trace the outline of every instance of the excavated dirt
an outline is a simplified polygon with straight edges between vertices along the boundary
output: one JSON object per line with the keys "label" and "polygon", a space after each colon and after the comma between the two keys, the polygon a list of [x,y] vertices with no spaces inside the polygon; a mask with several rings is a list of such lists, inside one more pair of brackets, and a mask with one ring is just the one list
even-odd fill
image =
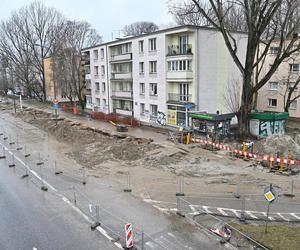
{"label": "excavated dirt", "polygon": [[105,170],[108,166],[122,169],[122,167],[136,167],[141,166],[148,169],[159,168],[170,172],[179,175],[216,178],[216,174],[221,176],[239,174],[240,168],[249,165],[249,163],[238,163],[223,156],[221,151],[217,154],[207,157],[208,151],[203,149],[199,146],[190,145],[189,147],[185,145],[183,146],[170,143],[165,145],[155,143],[148,139],[137,138],[118,133],[111,133],[105,132],[99,129],[89,127],[78,122],[71,121],[66,119],[59,119],[57,126],[54,121],[52,114],[27,108],[24,112],[17,113],[16,117],[20,118],[25,121],[50,133],[59,141],[66,144],[71,148],[67,154],[70,157],[74,159],[79,163],[91,169],[101,169]]}
{"label": "excavated dirt", "polygon": [[[202,192],[230,193],[235,192],[237,183],[243,182],[240,187],[242,192],[253,193],[259,193],[271,179],[280,186],[279,190],[288,190],[290,183],[288,176],[269,174],[268,169],[253,161],[244,161],[232,157],[229,152],[223,150],[212,152],[203,148],[200,144],[183,145],[161,140],[156,136],[154,140],[150,139],[138,138],[111,130],[105,130],[89,126],[84,122],[80,122],[76,117],[68,119],[59,119],[57,127],[51,113],[26,108],[23,112],[18,112],[15,116],[22,120],[48,132],[54,138],[61,143],[60,151],[81,165],[89,168],[89,174],[98,178],[109,178],[125,185],[129,172],[135,188],[139,194],[163,199],[167,197],[171,200],[179,185],[178,176],[185,176],[185,189],[191,194]],[[255,149],[260,155],[267,151],[262,151],[264,140],[255,143]],[[8,108],[0,105],[0,110],[10,109],[11,114],[12,106]],[[235,143],[232,147],[236,147],[238,143]],[[269,148],[273,147],[271,143]]]}
{"label": "excavated dirt", "polygon": [[257,153],[262,154],[276,156],[277,152],[280,155],[278,156],[293,159],[300,159],[300,144],[299,146],[300,139],[299,135],[295,136],[295,141],[291,136],[287,135],[273,135],[255,143],[255,151],[257,151]]}

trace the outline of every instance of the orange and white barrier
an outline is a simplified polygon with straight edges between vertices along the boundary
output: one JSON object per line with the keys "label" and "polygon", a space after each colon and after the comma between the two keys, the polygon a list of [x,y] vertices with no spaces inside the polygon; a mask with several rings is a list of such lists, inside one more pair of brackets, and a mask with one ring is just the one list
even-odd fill
{"label": "orange and white barrier", "polygon": [[126,248],[128,249],[133,248],[133,236],[132,227],[131,223],[127,223],[126,225],[125,223],[125,227],[126,243]]}
{"label": "orange and white barrier", "polygon": [[191,141],[195,143],[200,143],[208,145],[212,145],[213,147],[229,151],[233,153],[248,157],[257,160],[262,160],[274,162],[282,163],[290,165],[298,165],[300,161],[296,160],[286,159],[282,158],[272,157],[270,156],[253,154],[248,152],[244,152],[241,150],[231,148],[231,147],[220,144],[205,140],[200,139],[196,139],[192,138]]}

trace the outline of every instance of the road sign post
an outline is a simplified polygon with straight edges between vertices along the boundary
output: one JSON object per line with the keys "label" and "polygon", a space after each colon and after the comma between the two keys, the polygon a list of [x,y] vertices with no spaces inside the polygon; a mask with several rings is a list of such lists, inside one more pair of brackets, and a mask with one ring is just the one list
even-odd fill
{"label": "road sign post", "polygon": [[276,200],[278,196],[276,191],[274,189],[271,183],[270,186],[265,188],[264,192],[264,196],[266,199],[268,203],[266,216],[265,233],[267,233],[268,222],[269,218],[270,207],[271,203],[272,203]]}
{"label": "road sign post", "polygon": [[57,99],[54,99],[53,102],[53,106],[52,106],[55,112],[55,123],[57,126],[58,111],[59,107],[59,103]]}

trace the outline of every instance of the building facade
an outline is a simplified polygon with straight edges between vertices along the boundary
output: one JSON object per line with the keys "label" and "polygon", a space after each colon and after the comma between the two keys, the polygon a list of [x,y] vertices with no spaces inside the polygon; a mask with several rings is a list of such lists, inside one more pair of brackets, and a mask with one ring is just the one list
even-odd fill
{"label": "building facade", "polygon": [[[163,30],[135,37],[121,39],[85,49],[81,52],[90,58],[90,63],[86,67],[86,80],[91,86],[91,94],[87,96],[87,108],[107,113],[114,113],[126,116],[131,116],[144,123],[159,123],[163,125],[178,126],[187,125],[187,111],[199,111],[211,113],[218,111],[222,113],[229,112],[224,96],[227,87],[232,81],[241,81],[241,75],[229,54],[221,34],[214,29],[195,26],[182,26]],[[246,35],[242,33],[233,33],[238,45],[239,57],[243,62],[245,57]]]}
{"label": "building facade", "polygon": [[[283,61],[275,72],[270,79],[268,83],[263,86],[258,92],[257,105],[257,109],[259,110],[275,112],[284,112],[284,109],[288,94],[289,90],[295,85],[300,76],[299,66],[300,60],[300,54],[296,52],[293,56],[288,59]],[[274,60],[277,55],[279,45],[274,41],[272,45],[271,45],[262,69],[262,76],[267,73]],[[300,100],[296,99],[290,106],[288,111],[290,117],[300,118]],[[291,99],[295,97],[300,95],[300,83],[298,88],[297,86],[291,95]]]}

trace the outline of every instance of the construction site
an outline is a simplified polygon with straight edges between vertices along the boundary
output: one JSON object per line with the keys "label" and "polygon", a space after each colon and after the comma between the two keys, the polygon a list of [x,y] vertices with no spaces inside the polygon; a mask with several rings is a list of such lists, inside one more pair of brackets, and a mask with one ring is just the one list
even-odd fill
{"label": "construction site", "polygon": [[[155,128],[149,127],[127,127],[128,132],[118,132],[114,123],[96,121],[86,117],[73,115],[66,112],[60,112],[59,117],[55,119],[50,108],[36,108],[30,105],[14,112],[14,105],[2,102],[0,107],[1,111],[1,118],[17,127],[24,123],[28,124],[43,132],[43,147],[35,140],[28,142],[27,150],[43,152],[41,158],[50,165],[55,161],[55,165],[64,173],[68,173],[72,176],[80,176],[83,168],[86,178],[92,177],[100,183],[110,181],[117,184],[120,190],[130,193],[136,199],[149,204],[159,211],[170,216],[175,213],[182,215],[187,219],[187,224],[191,223],[210,230],[216,222],[228,223],[238,231],[253,236],[258,243],[258,249],[287,249],[280,245],[269,245],[269,240],[257,238],[257,234],[251,232],[251,224],[257,227],[264,226],[265,221],[269,221],[271,230],[275,227],[281,226],[293,228],[292,232],[299,232],[298,222],[300,222],[300,181],[299,177],[300,143],[299,127],[288,127],[286,135],[272,136],[259,140],[253,140],[250,148],[249,141],[241,142],[237,140],[228,140],[224,142],[213,142],[208,138],[195,134],[189,134],[187,139],[182,140],[182,135],[174,130],[169,131],[164,127]],[[271,183],[278,194],[277,201],[266,214],[267,203],[264,198],[264,191]],[[233,233],[231,244],[240,249],[254,249],[245,240]],[[14,142],[18,144],[22,143],[21,135],[5,127],[5,123],[1,125],[3,131],[15,138]],[[247,221],[244,229],[242,221]],[[294,244],[288,249],[295,249]],[[293,243],[297,244],[297,240],[293,239]],[[249,225],[248,231],[243,231]],[[46,170],[43,175],[47,177]]]}

